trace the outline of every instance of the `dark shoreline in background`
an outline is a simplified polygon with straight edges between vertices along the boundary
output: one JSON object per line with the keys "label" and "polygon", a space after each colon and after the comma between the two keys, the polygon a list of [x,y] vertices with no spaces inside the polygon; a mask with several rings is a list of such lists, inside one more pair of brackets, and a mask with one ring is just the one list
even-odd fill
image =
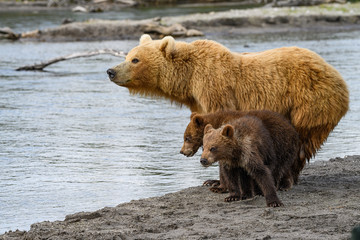
{"label": "dark shoreline in background", "polygon": [[263,197],[256,197],[250,200],[228,203],[223,202],[226,194],[216,194],[209,191],[207,187],[193,187],[159,197],[136,200],[113,207],[107,207],[94,212],[81,212],[66,216],[64,221],[33,223],[29,231],[10,231],[0,236],[0,240],[25,239],[91,239],[214,239],[341,239],[350,239],[351,231],[359,222],[360,212],[358,202],[360,195],[359,187],[360,183],[360,156],[348,156],[343,158],[335,158],[325,162],[319,161],[307,165],[300,177],[300,183],[287,192],[279,192],[279,197],[286,206],[278,208],[267,208]]}
{"label": "dark shoreline in background", "polygon": [[[305,7],[263,8],[256,8],[243,10],[239,9],[220,12],[216,12],[169,17],[159,17],[150,19],[138,20],[108,20],[92,19],[82,22],[74,22],[47,29],[34,29],[34,31],[23,33],[18,35],[21,40],[39,41],[88,41],[111,40],[137,39],[144,33],[150,33],[155,38],[160,38],[166,35],[171,35],[175,37],[188,37],[217,34],[237,34],[266,33],[322,31],[328,32],[337,31],[348,31],[360,29],[360,3],[354,4],[333,4]],[[192,29],[199,30],[194,32]]]}
{"label": "dark shoreline in background", "polygon": [[76,3],[76,1],[63,1],[67,3],[56,6],[48,6],[48,1],[39,0],[31,1],[4,1],[0,0],[0,12],[7,11],[40,11],[44,10],[48,11],[67,10],[71,11],[75,6],[81,6],[88,10],[93,9],[100,9],[105,12],[110,11],[119,11],[126,8],[136,8],[141,9],[152,8],[161,7],[159,8],[174,7],[190,8],[203,7],[217,7],[238,8],[239,6],[243,6],[243,8],[256,7],[260,7],[264,5],[253,1],[249,0],[235,1],[198,1],[174,1],[170,0],[157,4],[153,3],[141,4],[143,5],[135,4],[131,4],[131,1],[127,4],[120,1],[96,1],[99,3],[95,3],[95,1],[90,1],[86,2]]}

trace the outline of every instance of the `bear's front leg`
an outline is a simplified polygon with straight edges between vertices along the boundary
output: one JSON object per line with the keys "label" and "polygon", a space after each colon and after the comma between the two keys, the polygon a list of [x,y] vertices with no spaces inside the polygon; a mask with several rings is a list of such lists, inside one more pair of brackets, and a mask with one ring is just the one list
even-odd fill
{"label": "bear's front leg", "polygon": [[248,198],[253,198],[254,194],[253,195],[254,184],[255,184],[252,178],[248,174],[245,169],[241,168],[239,169],[240,177],[240,182],[241,200],[250,199]]}
{"label": "bear's front leg", "polygon": [[213,192],[218,193],[224,193],[228,192],[227,186],[227,184],[228,186],[226,177],[224,177],[224,167],[221,161],[219,163],[219,172],[220,180],[209,180],[205,181],[203,185],[210,186],[211,186],[210,190]]}
{"label": "bear's front leg", "polygon": [[223,169],[223,175],[224,179],[227,184],[227,187],[229,191],[230,195],[224,199],[225,202],[238,201],[241,199],[240,184],[240,180],[241,168],[235,168],[227,166],[224,166]]}

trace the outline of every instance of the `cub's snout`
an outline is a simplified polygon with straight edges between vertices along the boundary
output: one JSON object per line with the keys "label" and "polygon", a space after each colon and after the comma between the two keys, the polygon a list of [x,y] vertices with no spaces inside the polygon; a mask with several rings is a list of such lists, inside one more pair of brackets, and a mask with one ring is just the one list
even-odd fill
{"label": "cub's snout", "polygon": [[206,158],[202,158],[201,157],[200,162],[203,166],[209,166],[210,164],[210,163]]}

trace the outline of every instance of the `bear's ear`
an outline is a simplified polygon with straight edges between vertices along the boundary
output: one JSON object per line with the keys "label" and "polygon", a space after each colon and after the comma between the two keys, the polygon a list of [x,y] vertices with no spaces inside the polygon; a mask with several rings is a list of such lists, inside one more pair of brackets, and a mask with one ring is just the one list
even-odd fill
{"label": "bear's ear", "polygon": [[199,115],[196,115],[192,117],[192,121],[193,121],[196,127],[200,127],[204,125],[204,119],[203,117]]}
{"label": "bear's ear", "polygon": [[140,38],[140,45],[147,43],[152,41],[152,37],[151,39],[150,35],[146,34],[143,34]]}
{"label": "bear's ear", "polygon": [[204,129],[204,134],[208,133],[209,131],[213,130],[213,126],[211,124],[207,124]]}
{"label": "bear's ear", "polygon": [[175,40],[174,38],[170,36],[167,36],[163,38],[160,45],[160,50],[163,54],[165,58],[169,58],[169,59],[173,58],[176,52]]}
{"label": "bear's ear", "polygon": [[222,135],[226,137],[231,138],[234,136],[234,130],[233,126],[232,126],[228,124],[224,126],[221,132]]}
{"label": "bear's ear", "polygon": [[197,116],[197,112],[192,112],[190,116],[190,121],[196,114]]}

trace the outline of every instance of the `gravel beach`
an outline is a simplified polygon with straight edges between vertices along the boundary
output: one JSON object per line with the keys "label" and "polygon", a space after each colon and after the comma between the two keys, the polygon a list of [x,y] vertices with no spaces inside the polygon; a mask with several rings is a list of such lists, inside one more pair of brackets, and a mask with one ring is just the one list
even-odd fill
{"label": "gravel beach", "polygon": [[263,197],[256,197],[252,199],[238,202],[224,203],[225,194],[216,194],[209,191],[208,187],[202,186],[193,187],[159,197],[136,200],[113,207],[107,207],[94,212],[81,212],[66,216],[64,221],[33,223],[29,231],[13,231],[0,235],[0,239],[6,240],[13,239],[155,239],[318,239],[349,239],[353,228],[360,223],[360,207],[359,203],[360,195],[360,156],[349,156],[342,158],[337,158],[324,162],[320,161],[308,164],[302,173],[299,184],[285,192],[279,192],[279,196],[285,206],[278,208],[267,208]]}

